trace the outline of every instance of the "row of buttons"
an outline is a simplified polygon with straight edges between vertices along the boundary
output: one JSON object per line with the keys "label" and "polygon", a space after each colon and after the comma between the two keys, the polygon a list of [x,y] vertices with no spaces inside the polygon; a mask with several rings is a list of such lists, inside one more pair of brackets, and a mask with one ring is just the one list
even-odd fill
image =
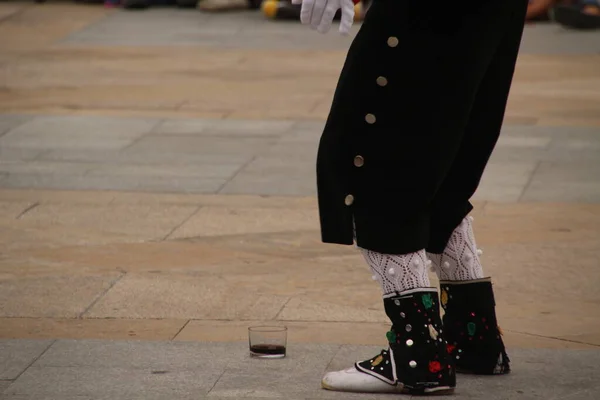
{"label": "row of buttons", "polygon": [[[388,38],[387,45],[392,48],[397,47],[399,43],[398,37],[393,36]],[[378,86],[383,87],[387,86],[388,82],[387,78],[383,76],[376,77],[376,82]],[[361,155],[354,156],[354,165],[359,168],[364,165],[364,159]],[[365,121],[369,124],[373,125],[376,121],[376,116],[371,113],[365,115]],[[345,203],[348,207],[354,203],[354,196],[350,194],[345,197]]]}

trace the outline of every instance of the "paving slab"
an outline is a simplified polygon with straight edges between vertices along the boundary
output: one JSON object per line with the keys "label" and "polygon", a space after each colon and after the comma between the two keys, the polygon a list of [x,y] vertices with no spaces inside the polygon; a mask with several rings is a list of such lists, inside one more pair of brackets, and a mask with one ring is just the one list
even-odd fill
{"label": "paving slab", "polygon": [[476,193],[474,199],[504,202],[517,202],[525,189],[531,177],[537,166],[537,161],[522,161],[510,163],[502,162],[495,159],[489,162],[484,172],[481,184]]}
{"label": "paving slab", "polygon": [[17,189],[44,189],[67,190],[92,190],[101,191],[105,190],[176,193],[201,193],[210,194],[219,192],[228,180],[224,178],[210,178],[198,179],[194,177],[179,177],[175,178],[156,176],[90,176],[55,174],[6,174],[1,187]]}
{"label": "paving slab", "polygon": [[10,380],[0,380],[0,396],[12,383],[12,381]]}
{"label": "paving slab", "polygon": [[91,148],[100,149],[113,149],[124,148],[143,135],[150,131],[158,122],[157,120],[145,119],[120,119],[97,117],[80,117],[76,116],[58,117],[38,117],[11,130],[0,138],[0,146],[34,149],[50,149],[54,148],[81,149]]}
{"label": "paving slab", "polygon": [[88,164],[65,162],[31,161],[0,161],[0,171],[12,175],[56,175],[79,176],[86,175],[89,171],[93,169],[93,164]]}
{"label": "paving slab", "polygon": [[234,120],[182,119],[184,120],[166,120],[158,126],[152,131],[152,135],[207,135],[230,136],[257,137],[277,137],[282,135],[289,131],[294,124],[294,121],[266,121],[256,120],[252,121]]}
{"label": "paving slab", "polygon": [[112,238],[117,236],[126,237],[134,237],[138,240],[160,240],[169,235],[172,231],[196,212],[199,207],[192,205],[175,205],[87,204],[74,207],[67,203],[50,203],[40,205],[29,211],[18,220],[6,224],[10,226],[24,228],[33,236],[40,238],[47,235],[45,227],[52,226],[54,231],[51,235],[59,235],[56,239],[79,243],[102,243],[101,237]]}
{"label": "paving slab", "polygon": [[0,338],[7,339],[76,339],[143,340],[171,340],[178,334],[188,321],[171,319],[116,319],[112,318],[98,319],[21,318],[13,318],[0,318]]}
{"label": "paving slab", "polygon": [[[192,395],[215,399],[232,398],[349,399],[365,398],[364,394],[339,393],[321,390],[319,384],[322,372],[349,367],[356,361],[368,358],[379,352],[380,348],[371,346],[299,345],[290,347],[288,356],[281,360],[259,360],[248,358],[247,344],[179,343],[175,346],[170,343],[124,344],[120,342],[60,342],[26,372],[5,392],[5,398],[30,398],[43,394],[48,398],[78,396],[104,399],[110,396],[126,399],[155,398],[174,392],[179,398],[188,398]],[[600,350],[566,350],[514,349],[509,352],[513,363],[513,373],[503,377],[476,377],[459,375],[456,398],[525,399],[570,398],[581,400],[592,400],[599,386],[595,376],[595,366],[600,360]],[[124,351],[123,355],[109,360],[104,353],[116,354],[116,349]],[[374,399],[386,399],[389,395],[368,395]],[[43,364],[44,360],[53,360],[57,365]],[[205,362],[210,356],[211,368],[206,368]],[[552,381],[554,385],[548,386],[547,381]]]}
{"label": "paving slab", "polygon": [[259,173],[241,172],[220,188],[217,193],[234,195],[243,194],[251,194],[273,196],[305,196],[316,195],[317,190],[314,178],[291,179],[283,173],[275,175],[263,175]]}
{"label": "paving slab", "polygon": [[[245,11],[231,13],[225,17],[208,13],[196,13],[179,10],[165,9],[154,9],[138,15],[131,15],[126,12],[115,13],[98,23],[78,32],[71,34],[63,43],[72,45],[149,46],[186,46],[193,45],[237,48],[300,49],[347,49],[354,34],[358,31],[360,24],[354,24],[351,38],[344,37],[334,32],[328,35],[319,35],[297,22],[277,21],[268,20],[258,11]],[[554,24],[536,24],[526,26],[522,48],[523,53],[546,54],[597,54],[600,49],[600,39],[592,32],[569,31]],[[152,29],[155,26],[162,26],[160,33]]]}
{"label": "paving slab", "polygon": [[30,120],[34,117],[30,115],[12,115],[0,114],[0,138],[9,131]]}
{"label": "paving slab", "polygon": [[[197,274],[191,273],[166,276],[162,274],[142,274],[130,273],[88,311],[85,316],[97,318],[117,317],[152,318],[174,318],[185,319],[189,318],[206,319],[252,319],[273,320],[289,298],[268,293],[262,293],[256,290],[240,290],[233,293],[229,290],[231,286],[223,283],[223,279],[219,275],[211,277],[204,273]],[[173,308],[171,304],[177,304],[177,308]]]}
{"label": "paving slab", "polygon": [[139,400],[146,399],[157,400],[166,398],[195,399],[207,394],[222,372],[218,369],[193,370],[171,371],[155,370],[152,366],[146,369],[98,368],[78,366],[79,367],[31,367],[14,383],[3,394],[2,400],[15,399],[82,399],[134,399]]}
{"label": "paving slab", "polygon": [[[196,179],[200,181],[204,179],[213,180],[224,179],[228,179],[234,176],[242,166],[239,164],[229,163],[227,164],[182,165],[157,164],[151,165],[104,165],[89,168],[86,174],[89,177],[95,177],[99,176],[120,178],[118,177],[137,178],[141,180],[160,177],[161,178],[177,180],[178,179]],[[2,168],[0,163],[0,169]]]}
{"label": "paving slab", "polygon": [[59,340],[36,362],[35,367],[79,367],[102,368],[148,369],[178,371],[206,368],[207,359],[217,369],[223,368],[231,363],[240,362],[247,354],[247,344],[239,343],[207,343],[144,341],[131,340],[125,341],[83,340]]}
{"label": "paving slab", "polygon": [[209,207],[205,206],[173,232],[170,238],[191,238],[201,236],[229,235],[259,233],[296,231],[301,230],[314,230],[318,218],[317,209],[291,209],[287,210],[256,207]]}
{"label": "paving slab", "polygon": [[266,363],[259,360],[247,358],[237,365],[230,365],[211,391],[211,395],[233,398],[272,397],[281,397],[287,395],[295,397],[308,396],[328,393],[319,390],[320,380],[323,370],[323,366],[328,364],[338,350],[339,346],[331,345],[298,345],[289,349],[289,355],[279,363]]}
{"label": "paving slab", "polygon": [[42,149],[28,149],[18,148],[4,147],[0,145],[0,159],[2,162],[17,161],[30,161],[35,159],[45,151]]}
{"label": "paving slab", "polygon": [[[125,400],[146,398],[159,399],[167,395],[175,395],[179,398],[200,398],[223,399],[227,398],[352,399],[365,398],[364,394],[339,393],[322,390],[318,385],[323,372],[345,368],[360,360],[366,359],[379,352],[380,346],[366,346],[310,344],[291,344],[287,357],[279,360],[257,360],[249,357],[247,343],[213,343],[113,341],[80,341],[62,340],[56,342],[4,392],[3,399],[56,398],[84,398],[105,399],[118,397]],[[600,360],[600,350],[570,350],[510,349],[513,373],[503,377],[478,377],[459,375],[456,398],[525,399],[569,398],[581,400],[592,400],[600,385],[595,378],[595,366]],[[48,346],[48,342],[4,341],[12,346],[23,346],[25,342]],[[374,399],[390,398],[385,395],[368,395]],[[10,365],[18,365],[20,361],[11,359]]]}
{"label": "paving slab", "polygon": [[0,200],[0,219],[12,220],[21,217],[21,215],[29,209],[36,204],[36,202],[30,201],[8,201]]}
{"label": "paving slab", "polygon": [[600,186],[597,179],[600,175],[600,163],[577,163],[571,164],[561,163],[541,162],[535,173],[527,189],[524,193],[522,199],[524,201],[559,201],[593,203],[600,201]]}
{"label": "paving slab", "polygon": [[120,165],[167,165],[172,167],[179,166],[186,167],[193,166],[197,167],[202,166],[212,167],[221,166],[225,168],[236,166],[239,168],[251,160],[254,155],[210,154],[200,154],[176,152],[167,152],[159,148],[150,148],[145,151],[134,148],[129,148],[121,150],[71,150],[67,149],[46,151],[40,154],[36,159],[47,161],[63,161],[87,163],[106,164],[111,166]]}
{"label": "paving slab", "polygon": [[[0,317],[63,317],[74,318],[78,317],[119,278],[120,274],[113,273],[102,276],[80,276],[62,275],[39,278],[4,279],[0,280]],[[64,290],[64,288],[70,288],[69,292]]]}
{"label": "paving slab", "polygon": [[14,380],[21,374],[36,360],[46,351],[53,342],[52,340],[0,340],[0,380]]}
{"label": "paving slab", "polygon": [[147,136],[140,140],[132,146],[132,150],[139,151],[144,151],[160,149],[167,152],[190,153],[195,154],[199,156],[205,154],[242,155],[255,154],[263,150],[271,144],[273,140],[268,138],[230,137],[192,136],[180,136],[175,140],[167,135],[165,136]]}

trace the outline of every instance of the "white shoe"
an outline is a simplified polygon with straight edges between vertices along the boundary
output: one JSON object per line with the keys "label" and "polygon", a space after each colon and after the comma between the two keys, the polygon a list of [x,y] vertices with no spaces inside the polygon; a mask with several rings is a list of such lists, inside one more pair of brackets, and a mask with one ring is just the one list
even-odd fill
{"label": "white shoe", "polygon": [[322,380],[322,388],[337,391],[367,393],[402,393],[404,388],[396,377],[395,366],[392,349],[384,350],[377,356],[365,361],[357,363],[351,368],[345,370],[327,373]]}
{"label": "white shoe", "polygon": [[393,385],[385,382],[375,377],[360,371],[355,366],[345,370],[326,373],[321,384],[324,389],[336,391],[365,393],[401,393],[403,389],[403,385]]}

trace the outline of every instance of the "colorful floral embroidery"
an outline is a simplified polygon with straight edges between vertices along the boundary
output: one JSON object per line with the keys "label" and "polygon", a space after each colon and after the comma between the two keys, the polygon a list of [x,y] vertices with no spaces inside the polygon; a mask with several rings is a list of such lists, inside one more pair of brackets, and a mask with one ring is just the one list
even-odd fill
{"label": "colorful floral embroidery", "polygon": [[426,309],[430,309],[433,305],[433,301],[431,296],[430,294],[426,294],[422,296],[422,302]]}
{"label": "colorful floral embroidery", "polygon": [[396,343],[397,339],[397,336],[395,332],[393,331],[388,331],[386,334],[386,336],[389,342],[392,343]]}
{"label": "colorful floral embroidery", "polygon": [[443,307],[445,307],[448,301],[448,294],[446,290],[442,290],[441,293],[441,303]]}
{"label": "colorful floral embroidery", "polygon": [[371,363],[374,367],[379,365],[383,360],[383,356],[381,355],[380,355],[376,357],[372,363]]}
{"label": "colorful floral embroidery", "polygon": [[442,367],[439,361],[432,361],[430,362],[429,363],[429,371],[432,373],[436,373],[440,371],[441,371]]}
{"label": "colorful floral embroidery", "polygon": [[472,322],[471,322],[467,324],[467,326],[468,334],[473,337],[476,331],[476,324]]}
{"label": "colorful floral embroidery", "polygon": [[438,333],[431,323],[428,327],[429,329],[430,336],[433,340],[437,340],[438,336]]}

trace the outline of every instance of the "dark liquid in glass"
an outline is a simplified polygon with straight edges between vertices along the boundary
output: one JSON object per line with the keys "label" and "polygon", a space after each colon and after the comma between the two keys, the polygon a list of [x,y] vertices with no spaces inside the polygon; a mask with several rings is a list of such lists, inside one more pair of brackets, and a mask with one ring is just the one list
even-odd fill
{"label": "dark liquid in glass", "polygon": [[250,347],[250,351],[255,354],[261,356],[259,355],[270,356],[277,356],[277,355],[281,356],[286,354],[286,347],[281,345],[276,345],[260,344],[258,345],[253,345]]}

